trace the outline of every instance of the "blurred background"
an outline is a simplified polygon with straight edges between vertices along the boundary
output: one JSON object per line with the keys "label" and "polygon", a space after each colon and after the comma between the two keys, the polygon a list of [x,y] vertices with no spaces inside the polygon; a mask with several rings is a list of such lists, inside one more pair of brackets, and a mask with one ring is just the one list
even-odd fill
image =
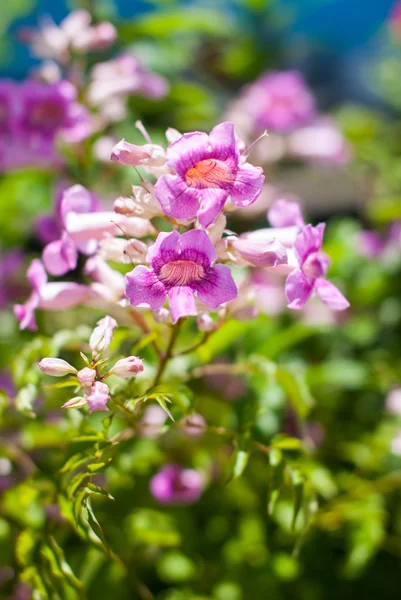
{"label": "blurred background", "polygon": [[[0,561],[0,599],[82,599],[81,580],[89,598],[180,600],[277,600],[350,600],[355,597],[398,599],[401,576],[401,6],[393,0],[75,0],[11,0],[0,7]],[[106,554],[74,525],[70,507],[80,485],[64,494],[65,475],[59,476],[79,432],[90,437],[104,425],[60,411],[64,390],[43,389],[36,364],[42,357],[66,347],[64,356],[70,360],[100,314],[85,308],[37,313],[37,333],[19,309],[20,332],[12,307],[31,298],[31,286],[25,275],[29,263],[64,232],[59,197],[65,187],[79,183],[89,189],[93,203],[110,210],[116,197],[130,195],[132,184],[140,185],[140,174],[109,161],[112,147],[122,138],[139,145],[149,141],[167,146],[166,129],[208,131],[221,120],[232,120],[252,163],[263,166],[267,180],[260,198],[251,208],[230,213],[228,227],[238,232],[267,227],[267,212],[273,201],[282,198],[299,201],[309,222],[328,220],[324,246],[331,259],[330,275],[352,304],[349,312],[334,313],[316,301],[295,314],[287,310],[282,286],[259,269],[254,280],[256,320],[232,320],[205,344],[200,363],[242,364],[245,359],[264,365],[265,372],[204,377],[179,392],[172,410],[178,423],[190,408],[201,414],[215,431],[199,437],[163,425],[165,414],[143,415],[142,425],[152,430],[128,441],[110,467],[99,474],[100,482],[117,500],[98,499],[94,508],[113,552]],[[170,461],[208,472],[207,482],[193,505],[161,506],[149,490],[149,480]],[[253,439],[263,446],[277,443],[276,463],[262,454],[252,453],[245,474],[228,484],[232,448],[217,432],[224,428],[238,432],[251,421]],[[75,268],[49,280],[88,282],[81,255]],[[122,327],[117,341],[125,348],[138,347],[137,330]],[[284,467],[302,474],[302,486],[284,480]],[[199,332],[187,328],[187,342]],[[143,349],[145,360],[152,361],[148,348]],[[294,503],[298,522],[292,525]]]}

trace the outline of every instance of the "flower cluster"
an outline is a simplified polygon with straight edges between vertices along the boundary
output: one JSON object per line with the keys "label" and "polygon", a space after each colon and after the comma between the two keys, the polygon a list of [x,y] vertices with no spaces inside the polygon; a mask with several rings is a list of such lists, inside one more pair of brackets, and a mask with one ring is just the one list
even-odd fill
{"label": "flower cluster", "polygon": [[296,71],[285,71],[283,72],[267,72],[244,89],[237,100],[232,103],[227,112],[226,116],[235,122],[242,137],[250,142],[265,131],[269,134],[269,144],[255,148],[254,153],[258,161],[265,163],[275,162],[287,156],[299,160],[342,165],[350,160],[350,149],[341,132],[331,118],[319,114],[314,97],[300,73]]}
{"label": "flower cluster", "polygon": [[[348,302],[337,288],[325,278],[330,261],[322,249],[324,224],[313,226],[305,223],[298,204],[282,198],[273,204],[268,215],[272,227],[238,235],[226,229],[225,212],[252,205],[261,193],[264,177],[261,169],[248,163],[232,123],[226,121],[216,126],[209,135],[202,132],[180,134],[172,129],[166,133],[170,142],[167,148],[151,143],[139,146],[122,141],[113,149],[112,160],[127,165],[137,165],[157,179],[156,183],[144,180],[142,189],[135,185],[133,198],[117,198],[114,211],[100,211],[96,198],[81,186],[73,186],[62,193],[58,208],[60,237],[46,245],[43,254],[43,264],[36,259],[27,273],[34,289],[25,305],[16,306],[15,311],[22,327],[35,327],[34,314],[35,309],[62,309],[82,303],[99,306],[128,323],[137,312],[151,311],[156,321],[165,322],[170,316],[173,323],[184,317],[197,315],[199,329],[211,331],[227,317],[250,318],[256,313],[252,304],[258,284],[252,274],[253,268],[281,277],[286,275],[285,291],[290,309],[300,309],[314,293],[333,310],[342,310],[348,307]],[[84,268],[88,283],[48,282],[44,267],[55,277],[76,267],[78,251],[90,256]],[[132,263],[138,265],[124,275],[109,264],[109,260],[123,264]],[[164,222],[156,218],[165,215]],[[234,273],[230,264],[238,268]],[[169,313],[164,305],[168,301]]]}
{"label": "flower cluster", "polygon": [[80,408],[88,404],[90,413],[97,412],[104,412],[108,410],[107,403],[110,398],[110,390],[104,380],[112,375],[122,378],[131,378],[142,372],[144,367],[141,359],[135,356],[131,356],[118,360],[111,369],[102,374],[101,367],[106,361],[103,356],[110,346],[117,323],[113,318],[106,316],[98,322],[97,326],[93,331],[89,341],[89,345],[92,352],[92,360],[85,359],[87,366],[79,370],[61,358],[44,358],[39,363],[39,367],[44,374],[55,377],[62,377],[66,375],[72,375],[76,377],[78,386],[77,391],[81,388],[82,395],[73,397],[64,404],[62,408]]}

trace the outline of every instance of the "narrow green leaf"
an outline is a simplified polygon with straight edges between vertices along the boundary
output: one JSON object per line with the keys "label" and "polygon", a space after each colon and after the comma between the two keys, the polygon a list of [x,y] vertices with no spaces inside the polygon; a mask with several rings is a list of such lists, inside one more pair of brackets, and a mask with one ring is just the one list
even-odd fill
{"label": "narrow green leaf", "polygon": [[87,497],[84,502],[84,510],[87,522],[90,528],[93,532],[101,541],[107,553],[110,554],[110,550],[102,528],[99,523],[93,511],[91,503],[90,498]]}
{"label": "narrow green leaf", "polygon": [[304,490],[305,478],[298,470],[294,470],[291,475],[291,479],[293,488],[294,502],[294,508],[291,528],[294,530],[295,528],[297,517],[301,508],[304,496]]}

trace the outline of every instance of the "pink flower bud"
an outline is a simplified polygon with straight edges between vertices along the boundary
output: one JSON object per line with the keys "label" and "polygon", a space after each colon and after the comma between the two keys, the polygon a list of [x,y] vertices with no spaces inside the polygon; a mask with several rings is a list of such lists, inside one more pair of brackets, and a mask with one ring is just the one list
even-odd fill
{"label": "pink flower bud", "polygon": [[275,267],[279,265],[287,263],[287,253],[285,248],[281,243],[276,240],[267,241],[256,240],[252,240],[245,238],[237,238],[232,241],[232,246],[235,252],[244,260],[254,266],[267,267]]}
{"label": "pink flower bud", "polygon": [[135,145],[127,142],[124,139],[114,146],[111,155],[111,160],[129,166],[139,166],[160,167],[164,166],[165,160],[165,150],[160,146],[152,144],[146,144],[142,146]]}
{"label": "pink flower bud", "polygon": [[73,408],[80,408],[86,405],[88,403],[87,402],[86,398],[82,397],[74,397],[61,406],[66,409]]}
{"label": "pink flower bud", "polygon": [[108,373],[113,374],[121,378],[127,378],[135,376],[144,370],[143,362],[139,357],[131,356],[120,360],[116,362],[114,366]]}
{"label": "pink flower bud", "polygon": [[204,314],[200,314],[197,318],[197,325],[199,330],[202,331],[209,332],[214,330],[215,324],[213,319],[209,314],[205,313]]}
{"label": "pink flower bud", "polygon": [[110,397],[109,393],[109,389],[107,385],[101,382],[96,381],[92,387],[90,395],[88,395],[87,400],[89,407],[89,411],[92,415],[93,412],[108,412],[107,402]]}
{"label": "pink flower bud", "polygon": [[56,377],[61,377],[68,374],[72,373],[73,374],[77,373],[77,369],[64,360],[57,358],[43,358],[38,364],[39,367],[44,374]]}
{"label": "pink flower bud", "polygon": [[199,414],[195,413],[195,414],[188,416],[182,420],[180,424],[184,433],[189,436],[198,437],[202,436],[205,432],[207,424],[204,418]]}
{"label": "pink flower bud", "polygon": [[118,326],[116,320],[109,316],[107,316],[102,319],[98,321],[97,326],[93,331],[89,341],[89,344],[92,351],[93,355],[97,355],[102,353],[106,351],[109,347],[112,340],[114,329]]}
{"label": "pink flower bud", "polygon": [[88,367],[85,367],[77,373],[78,380],[80,384],[83,388],[91,388],[96,378],[96,370],[92,369]]}
{"label": "pink flower bud", "polygon": [[166,323],[169,321],[170,317],[170,312],[165,307],[161,307],[157,309],[156,309],[152,312],[154,320],[158,323]]}

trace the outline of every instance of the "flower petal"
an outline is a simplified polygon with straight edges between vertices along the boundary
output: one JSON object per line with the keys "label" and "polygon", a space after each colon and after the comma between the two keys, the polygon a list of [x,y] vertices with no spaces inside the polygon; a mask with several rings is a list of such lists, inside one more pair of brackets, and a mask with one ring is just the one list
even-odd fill
{"label": "flower petal", "polygon": [[170,289],[168,292],[170,311],[173,323],[176,323],[180,317],[197,315],[197,311],[195,303],[194,292],[189,286],[177,286]]}
{"label": "flower petal", "polygon": [[34,289],[37,290],[41,288],[42,286],[46,284],[47,280],[47,275],[43,265],[42,261],[38,259],[34,259],[31,263],[27,271],[27,277]]}
{"label": "flower petal", "polygon": [[211,188],[206,188],[198,190],[201,206],[197,214],[199,222],[202,227],[207,227],[213,223],[216,218],[221,212],[228,197],[229,193],[229,189]]}
{"label": "flower petal", "polygon": [[232,277],[230,267],[219,264],[207,270],[203,280],[193,285],[194,290],[196,290],[199,300],[211,308],[216,308],[222,304],[236,298],[238,293],[237,288]]}
{"label": "flower petal", "polygon": [[233,247],[243,259],[254,266],[267,267],[275,267],[283,264],[287,264],[287,253],[285,248],[281,243],[274,239],[268,242],[260,241],[253,241],[242,237],[235,239],[232,243]]}
{"label": "flower petal", "polygon": [[201,265],[208,268],[212,262],[216,259],[216,251],[206,232],[203,230],[197,229],[193,229],[181,235],[179,241],[179,246],[180,252],[179,259],[191,261]]}
{"label": "flower petal", "polygon": [[347,309],[350,305],[347,299],[343,295],[338,288],[328,281],[322,278],[316,279],[315,286],[316,292],[320,299],[329,307],[334,310],[343,310]]}
{"label": "flower petal", "polygon": [[321,223],[314,227],[309,224],[303,228],[297,236],[294,245],[294,251],[301,266],[309,254],[316,252],[321,249],[325,227],[325,223]]}
{"label": "flower petal", "polygon": [[153,270],[145,267],[143,265],[139,265],[134,270],[127,274],[125,279],[126,285],[125,294],[132,306],[137,306],[143,303],[148,304],[153,310],[159,308],[164,302],[166,298],[166,291],[162,282],[160,282]]}
{"label": "flower petal", "polygon": [[196,163],[209,157],[210,152],[209,145],[209,137],[206,133],[197,131],[186,133],[180,137],[177,141],[171,144],[167,150],[166,155],[166,162],[168,166],[176,171],[180,175],[184,177],[188,169],[192,168]]}
{"label": "flower petal", "polygon": [[302,269],[295,269],[287,278],[285,286],[285,292],[289,302],[288,307],[292,309],[301,309],[312,294],[313,286],[306,278],[301,270]]}
{"label": "flower petal", "polygon": [[44,248],[42,258],[47,271],[54,276],[61,276],[71,270],[75,269],[77,265],[78,254],[74,242],[66,235],[61,239],[50,243]]}
{"label": "flower petal", "polygon": [[242,207],[246,207],[254,203],[261,193],[264,180],[263,170],[259,167],[255,167],[247,163],[238,169],[235,180],[230,190],[230,197],[232,202],[236,205]]}
{"label": "flower petal", "polygon": [[297,202],[288,200],[285,198],[280,198],[273,203],[268,212],[268,219],[271,225],[277,228],[298,226],[296,227],[302,227],[305,225],[300,206]]}
{"label": "flower petal", "polygon": [[239,154],[236,142],[233,123],[228,121],[219,124],[211,130],[209,137],[209,140],[213,150],[213,156],[219,160],[225,161],[229,158],[237,159],[235,160],[238,165]]}
{"label": "flower petal", "polygon": [[155,194],[165,214],[179,220],[184,220],[194,218],[199,208],[200,203],[198,189],[188,187],[185,181],[178,176],[169,174],[161,177],[157,182],[154,188]]}

